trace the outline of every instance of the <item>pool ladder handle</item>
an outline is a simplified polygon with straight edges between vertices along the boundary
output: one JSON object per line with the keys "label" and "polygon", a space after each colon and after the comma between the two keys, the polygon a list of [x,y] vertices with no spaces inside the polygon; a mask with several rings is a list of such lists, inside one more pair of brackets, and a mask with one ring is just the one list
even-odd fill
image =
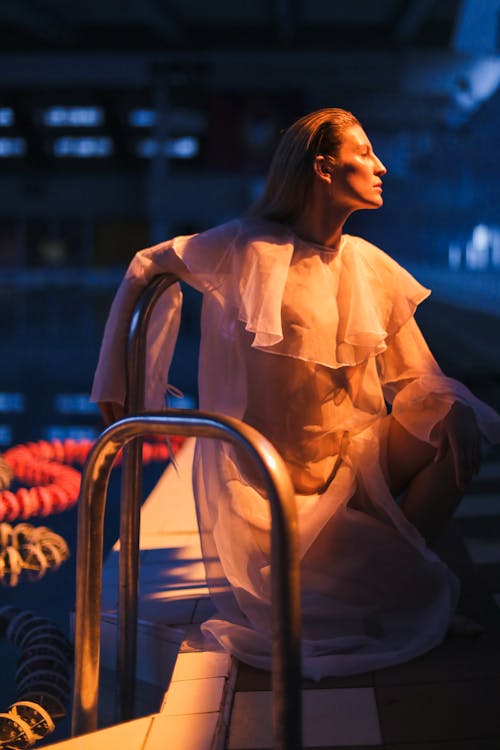
{"label": "pool ladder handle", "polygon": [[[161,413],[124,418],[104,431],[90,453],[82,478],[78,525],[76,620],[75,641],[75,677],[72,724],[73,736],[97,729],[100,650],[100,614],[104,513],[107,486],[113,461],[122,445],[124,449],[121,492],[117,669],[119,722],[134,717],[137,636],[140,500],[142,493],[141,436],[145,434],[172,434],[225,439],[242,447],[254,461],[268,491],[271,508],[271,576],[273,633],[272,674],[273,704],[273,745],[276,750],[300,750],[302,743],[300,673],[300,589],[296,516],[292,486],[284,463],[271,444],[253,428],[235,419],[189,410],[170,410]],[[156,277],[143,291],[135,306],[130,325],[127,355],[127,412],[143,412],[146,351],[146,331],[154,306],[163,293],[178,280],[173,274]]]}

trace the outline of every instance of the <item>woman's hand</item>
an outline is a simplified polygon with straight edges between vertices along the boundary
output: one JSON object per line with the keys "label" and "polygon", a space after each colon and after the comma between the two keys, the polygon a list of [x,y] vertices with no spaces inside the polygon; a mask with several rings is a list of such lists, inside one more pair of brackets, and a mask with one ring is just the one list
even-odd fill
{"label": "woman's hand", "polygon": [[465,491],[475,474],[479,473],[482,458],[481,445],[481,436],[473,410],[469,407],[459,402],[455,402],[442,422],[439,433],[439,441],[434,461],[438,462],[444,458],[450,449],[452,455],[455,471],[456,482],[460,490]]}
{"label": "woman's hand", "polygon": [[98,405],[102,415],[105,425],[108,426],[114,422],[124,417],[125,415],[125,411],[124,406],[118,403],[112,402],[99,402]]}

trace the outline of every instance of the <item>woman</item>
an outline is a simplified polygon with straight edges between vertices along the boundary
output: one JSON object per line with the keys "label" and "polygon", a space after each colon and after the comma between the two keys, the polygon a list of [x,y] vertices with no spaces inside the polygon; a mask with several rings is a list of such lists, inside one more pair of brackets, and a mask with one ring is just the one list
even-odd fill
{"label": "woman", "polygon": [[[191,237],[178,237],[136,254],[112,305],[92,394],[108,421],[121,416],[126,393],[122,366],[127,325],[137,295],[155,274],[172,272],[204,293],[199,371],[200,408],[243,419],[267,436],[283,456],[296,491],[302,565],[303,673],[314,678],[360,672],[404,661],[428,650],[443,639],[456,608],[459,581],[431,549],[480,464],[481,436],[500,441],[500,417],[459,383],[442,375],[414,320],[415,307],[430,293],[386,254],[364,240],[342,233],[346,219],[356,210],[381,207],[384,169],[356,117],[340,109],[324,109],[301,118],[285,132],[272,162],[264,194],[246,217]],[[214,595],[219,613],[202,626],[242,660],[267,669],[270,665],[269,507],[253,473],[232,447],[215,441],[198,440],[193,477],[207,575],[215,590],[213,563],[219,563],[230,588],[219,587]],[[174,289],[157,309],[149,336],[147,408],[162,408],[169,361],[178,328],[179,291]]]}

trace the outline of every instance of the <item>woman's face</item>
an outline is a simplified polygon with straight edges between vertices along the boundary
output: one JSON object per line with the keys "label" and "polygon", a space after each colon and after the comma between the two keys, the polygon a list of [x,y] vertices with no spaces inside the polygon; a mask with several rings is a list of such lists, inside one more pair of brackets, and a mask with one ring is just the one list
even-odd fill
{"label": "woman's face", "polygon": [[366,208],[378,208],[383,204],[382,193],[382,177],[387,171],[383,164],[374,153],[370,142],[364,130],[358,125],[353,125],[344,131],[342,142],[332,173],[332,197],[335,204],[350,211]]}

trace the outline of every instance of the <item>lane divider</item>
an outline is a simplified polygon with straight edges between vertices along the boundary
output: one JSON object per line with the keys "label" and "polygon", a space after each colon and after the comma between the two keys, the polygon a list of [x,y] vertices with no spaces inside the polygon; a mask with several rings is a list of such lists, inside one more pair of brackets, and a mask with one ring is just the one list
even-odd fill
{"label": "lane divider", "polygon": [[15,607],[7,606],[0,609],[0,634],[5,634],[8,640],[21,650],[16,669],[16,701],[8,707],[7,712],[0,713],[0,748],[16,750],[29,747],[52,732],[55,727],[55,723],[66,716],[71,690],[70,672],[73,659],[73,649],[65,635],[54,622],[49,619],[37,616],[34,612],[20,610]]}
{"label": "lane divider", "polygon": [[45,526],[35,527],[26,523],[18,524],[14,527],[6,523],[0,523],[0,583],[14,588],[18,583],[23,573],[31,581],[41,579],[48,570],[56,571],[70,555],[68,546],[65,539]]}
{"label": "lane divider", "polygon": [[[81,472],[73,464],[83,465],[93,445],[92,440],[60,440],[32,442],[12,447],[0,457],[0,489],[0,517],[0,521],[11,522],[17,519],[25,520],[33,516],[44,516],[65,511],[77,502],[80,488]],[[168,460],[172,454],[167,443],[161,436],[158,440],[149,440],[143,444],[143,463]],[[175,454],[184,440],[182,437],[172,436],[169,441]],[[14,489],[11,484],[15,483],[26,485]],[[121,459],[121,454],[118,455],[117,464]]]}

